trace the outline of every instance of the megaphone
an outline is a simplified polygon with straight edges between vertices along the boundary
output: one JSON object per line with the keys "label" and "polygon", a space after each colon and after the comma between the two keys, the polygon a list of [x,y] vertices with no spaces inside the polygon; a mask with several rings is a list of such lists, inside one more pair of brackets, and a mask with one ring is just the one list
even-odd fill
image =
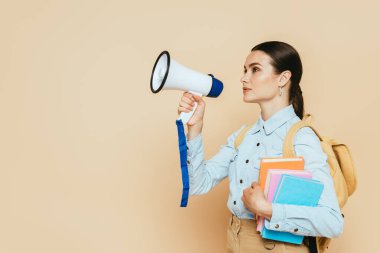
{"label": "megaphone", "polygon": [[[157,93],[163,90],[179,90],[186,91],[199,96],[218,97],[221,93],[223,89],[223,83],[211,74],[204,74],[191,69],[182,65],[171,58],[168,51],[162,51],[156,60],[152,72],[150,82],[150,88],[153,93]],[[178,119],[182,120],[183,124],[186,124],[193,114],[197,106],[196,101],[192,111],[187,113],[183,112],[180,115]]]}

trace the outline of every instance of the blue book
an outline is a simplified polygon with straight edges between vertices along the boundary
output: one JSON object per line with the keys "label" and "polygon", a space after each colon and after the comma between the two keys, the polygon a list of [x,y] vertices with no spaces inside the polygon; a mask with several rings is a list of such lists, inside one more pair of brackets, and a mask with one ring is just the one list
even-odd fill
{"label": "blue book", "polygon": [[[295,176],[284,174],[281,178],[277,188],[274,196],[273,203],[296,205],[305,206],[315,206],[317,205],[323,190],[324,185],[320,182],[312,179],[302,178]],[[262,238],[286,242],[296,244],[301,244],[303,240],[303,236],[287,232],[271,230],[267,229],[264,225],[262,232]],[[266,225],[268,222],[266,219]]]}

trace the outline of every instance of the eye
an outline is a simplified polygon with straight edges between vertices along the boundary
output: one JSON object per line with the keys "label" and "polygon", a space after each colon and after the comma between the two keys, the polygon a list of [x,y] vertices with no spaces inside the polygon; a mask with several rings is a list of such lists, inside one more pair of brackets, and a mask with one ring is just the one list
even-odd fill
{"label": "eye", "polygon": [[[252,70],[253,73],[261,69],[258,69],[260,68],[255,67],[253,67]],[[243,71],[244,75],[247,71],[245,68]]]}

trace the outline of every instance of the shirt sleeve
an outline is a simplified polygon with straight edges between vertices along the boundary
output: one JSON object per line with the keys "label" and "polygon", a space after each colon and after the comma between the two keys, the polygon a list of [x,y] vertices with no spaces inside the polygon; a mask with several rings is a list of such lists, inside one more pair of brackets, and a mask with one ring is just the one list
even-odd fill
{"label": "shirt sleeve", "polygon": [[272,203],[272,217],[270,221],[265,224],[267,229],[282,231],[286,231],[295,234],[309,236],[337,237],[342,233],[344,222],[339,206],[330,172],[329,166],[327,160],[327,156],[323,151],[319,139],[312,129],[308,127],[304,127],[298,131],[295,137],[295,152],[297,156],[303,156],[305,161],[305,170],[312,171],[312,178],[321,182],[325,185],[317,207],[312,207]]}
{"label": "shirt sleeve", "polygon": [[228,137],[226,143],[220,146],[219,152],[210,159],[205,161],[204,156],[204,147],[201,133],[191,140],[187,142],[187,158],[190,186],[190,195],[200,195],[208,192],[221,181],[228,176],[228,172],[229,166],[236,152],[234,146],[234,142],[237,136],[244,127],[244,125]]}

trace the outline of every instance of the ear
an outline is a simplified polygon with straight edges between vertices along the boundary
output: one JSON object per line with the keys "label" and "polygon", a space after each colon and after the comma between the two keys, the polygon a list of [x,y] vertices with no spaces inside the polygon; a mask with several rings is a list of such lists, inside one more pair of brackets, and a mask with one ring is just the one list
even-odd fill
{"label": "ear", "polygon": [[280,74],[279,79],[279,86],[284,87],[289,81],[291,77],[291,72],[287,70],[285,71],[284,71]]}

